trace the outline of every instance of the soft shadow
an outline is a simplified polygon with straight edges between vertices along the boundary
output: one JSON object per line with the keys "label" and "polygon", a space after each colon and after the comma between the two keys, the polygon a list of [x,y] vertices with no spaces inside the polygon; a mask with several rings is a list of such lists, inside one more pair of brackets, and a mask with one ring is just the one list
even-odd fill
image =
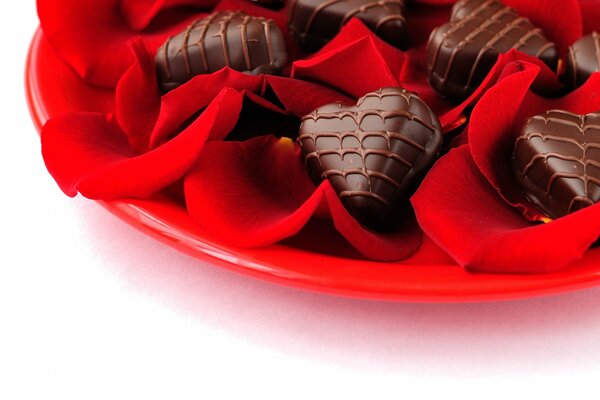
{"label": "soft shadow", "polygon": [[77,202],[78,211],[89,227],[89,234],[98,253],[104,255],[114,270],[134,291],[166,305],[179,313],[191,315],[203,324],[244,341],[289,355],[349,367],[376,369],[382,372],[411,371],[450,376],[467,368],[502,374],[550,373],[576,366],[580,369],[597,365],[600,354],[600,288],[551,297],[508,302],[469,304],[415,304],[363,301],[310,293],[261,282],[220,269],[182,254],[136,231],[114,217],[93,202]]}

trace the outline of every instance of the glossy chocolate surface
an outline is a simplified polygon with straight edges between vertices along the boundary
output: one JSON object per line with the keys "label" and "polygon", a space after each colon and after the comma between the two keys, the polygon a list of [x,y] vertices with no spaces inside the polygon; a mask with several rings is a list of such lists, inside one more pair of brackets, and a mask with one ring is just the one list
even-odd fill
{"label": "glossy chocolate surface", "polygon": [[557,218],[596,203],[600,200],[600,113],[580,115],[558,110],[553,110],[541,115],[532,117],[524,126],[516,141],[512,160],[516,178],[524,193],[536,207],[552,218]]}
{"label": "glossy chocolate surface", "polygon": [[590,77],[592,73],[600,71],[600,36],[596,31],[580,39],[569,48],[569,56],[567,60],[565,77],[569,86],[575,88],[581,86]]}
{"label": "glossy chocolate surface", "polygon": [[315,49],[323,46],[336,35],[344,24],[354,17],[359,19],[363,22],[382,39],[399,48],[404,48],[406,44],[406,21],[403,13],[404,9],[404,0],[294,0],[288,0],[289,23],[290,33],[304,46],[311,49]]}
{"label": "glossy chocolate surface", "polygon": [[459,101],[466,99],[482,82],[490,71],[501,53],[514,49],[539,58],[551,68],[555,70],[558,62],[558,55],[555,45],[546,38],[541,30],[537,28],[526,18],[519,15],[516,11],[497,0],[463,0],[456,3],[453,8],[450,22],[432,31],[427,47],[429,76],[430,83],[440,94]]}
{"label": "glossy chocolate surface", "polygon": [[442,134],[438,118],[418,96],[401,88],[384,88],[360,98],[355,106],[336,103],[322,106],[303,118],[298,139],[308,169],[316,183],[328,178],[346,207],[363,225],[378,229],[385,229],[408,200],[423,176],[433,163],[441,148]]}
{"label": "glossy chocolate surface", "polygon": [[188,81],[196,75],[215,72],[226,66],[239,71],[251,74],[277,74],[285,67],[288,58],[283,33],[272,20],[248,15],[242,12],[223,11],[215,13],[194,22],[183,32],[167,40],[158,51],[155,59],[159,84],[162,91],[169,91]]}

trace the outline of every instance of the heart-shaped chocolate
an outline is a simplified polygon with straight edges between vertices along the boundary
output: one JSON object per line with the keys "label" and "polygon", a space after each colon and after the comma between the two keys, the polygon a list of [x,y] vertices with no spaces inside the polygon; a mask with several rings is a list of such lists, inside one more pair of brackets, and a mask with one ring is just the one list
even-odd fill
{"label": "heart-shaped chocolate", "polygon": [[284,36],[273,20],[249,15],[240,11],[221,11],[209,15],[194,22],[184,31],[166,41],[158,51],[155,60],[159,85],[164,92],[174,89],[199,74],[215,72],[227,66],[235,70],[255,75],[262,74],[275,74],[281,72],[288,60]]}
{"label": "heart-shaped chocolate", "polygon": [[328,178],[349,212],[364,225],[377,229],[387,229],[412,194],[420,180],[433,163],[441,148],[442,134],[438,118],[418,96],[401,88],[391,87],[368,93],[354,105],[335,103],[323,106],[302,118],[298,141],[301,146],[304,159],[313,179],[317,182]]}
{"label": "heart-shaped chocolate", "polygon": [[583,85],[588,78],[594,73],[600,71],[600,34],[594,31],[590,34],[583,37],[569,47],[569,56],[566,65],[566,71],[565,75],[567,82],[572,89]]}
{"label": "heart-shaped chocolate", "polygon": [[538,115],[529,119],[521,130],[521,135],[516,139],[512,160],[516,178],[524,193],[537,208],[552,218],[557,218],[596,203],[600,200],[600,112],[582,115],[559,110],[551,110],[542,115]]}
{"label": "heart-shaped chocolate", "polygon": [[521,16],[513,9],[506,6],[497,0],[460,0],[453,8],[450,22],[434,30],[431,35],[427,46],[429,77],[430,84],[442,95],[458,100],[466,99],[483,81],[497,60],[500,53],[515,49],[539,58],[551,68],[556,69],[558,57],[555,45],[546,38],[541,30],[537,28],[526,18]]}
{"label": "heart-shaped chocolate", "polygon": [[403,14],[404,6],[404,0],[292,0],[288,2],[289,23],[290,33],[304,46],[310,48],[318,48],[324,45],[336,35],[339,31],[351,18],[355,17],[359,19],[384,40],[393,45],[402,48],[406,45],[406,21]]}

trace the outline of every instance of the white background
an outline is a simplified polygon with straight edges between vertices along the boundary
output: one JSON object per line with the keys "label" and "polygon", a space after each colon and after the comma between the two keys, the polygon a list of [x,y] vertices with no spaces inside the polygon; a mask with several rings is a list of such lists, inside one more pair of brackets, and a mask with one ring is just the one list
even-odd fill
{"label": "white background", "polygon": [[46,172],[40,156],[39,141],[29,117],[24,98],[23,71],[27,46],[37,24],[33,0],[4,2],[0,20],[2,46],[0,112],[0,306],[0,399],[219,399],[285,399],[356,398],[365,399],[478,398],[491,399],[534,398],[598,398],[600,377],[600,288],[543,299],[501,303],[457,305],[420,305],[359,301],[302,292],[260,282],[230,273],[183,255],[133,230],[90,200],[65,198]]}

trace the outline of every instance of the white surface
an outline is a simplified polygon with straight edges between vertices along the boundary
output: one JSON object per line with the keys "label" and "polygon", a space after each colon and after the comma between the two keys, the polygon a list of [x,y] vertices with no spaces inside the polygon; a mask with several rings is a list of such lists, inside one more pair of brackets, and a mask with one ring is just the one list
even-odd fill
{"label": "white surface", "polygon": [[0,399],[218,399],[356,398],[367,399],[476,398],[497,399],[522,398],[598,398],[600,375],[600,289],[542,299],[506,303],[459,305],[416,305],[358,301],[305,293],[251,280],[219,269],[180,254],[126,226],[90,200],[65,198],[46,172],[41,159],[38,140],[25,105],[22,75],[27,44],[37,24],[33,4],[12,3],[9,12],[0,12],[0,30],[3,40],[2,72],[0,171],[1,177],[0,228]]}

